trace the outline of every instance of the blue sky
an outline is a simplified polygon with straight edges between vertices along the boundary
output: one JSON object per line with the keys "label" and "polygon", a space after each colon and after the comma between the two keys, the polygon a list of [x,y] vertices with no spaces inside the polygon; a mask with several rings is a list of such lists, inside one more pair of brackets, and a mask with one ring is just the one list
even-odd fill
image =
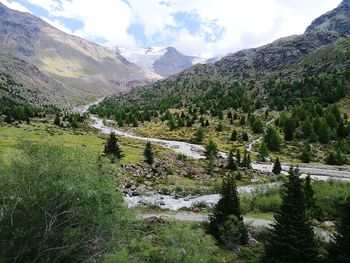
{"label": "blue sky", "polygon": [[246,48],[255,47],[267,43],[284,36],[302,33],[313,19],[334,8],[339,4],[341,0],[213,0],[0,0],[3,3],[11,8],[32,13],[64,31],[110,47],[121,46],[145,47],[174,46],[182,52],[189,55],[197,55],[207,57],[224,54]]}

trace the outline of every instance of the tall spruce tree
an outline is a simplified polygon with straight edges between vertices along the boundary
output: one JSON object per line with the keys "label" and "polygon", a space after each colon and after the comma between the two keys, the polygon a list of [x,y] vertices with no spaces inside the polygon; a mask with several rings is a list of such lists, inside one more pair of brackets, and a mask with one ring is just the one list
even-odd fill
{"label": "tall spruce tree", "polygon": [[123,152],[122,151],[118,142],[118,140],[114,133],[113,132],[109,135],[111,136],[108,138],[104,148],[104,152],[105,154],[113,157],[119,160],[123,158],[124,156]]}
{"label": "tall spruce tree", "polygon": [[350,197],[348,197],[345,204],[343,204],[340,210],[340,217],[337,221],[336,226],[336,232],[334,241],[330,246],[328,258],[328,263],[350,263]]}
{"label": "tall spruce tree", "polygon": [[316,202],[314,197],[314,193],[311,182],[311,177],[312,176],[308,175],[305,180],[304,187],[305,203],[307,215],[308,215],[309,219],[311,219],[313,218],[315,214]]}
{"label": "tall spruce tree", "polygon": [[152,165],[154,161],[154,155],[151,143],[149,142],[148,141],[144,150],[144,151],[143,155],[144,153],[145,162],[149,164],[150,165]]}
{"label": "tall spruce tree", "polygon": [[282,186],[282,203],[280,207],[280,211],[276,214],[275,219],[276,221],[269,232],[265,246],[265,254],[263,260],[266,263],[312,263],[317,262],[318,252],[313,229],[307,216],[304,193],[301,179],[300,178],[300,172],[298,168],[291,167],[289,171],[288,181]]}
{"label": "tall spruce tree", "polygon": [[240,201],[237,190],[235,179],[233,175],[231,175],[223,179],[221,194],[221,198],[214,208],[213,212],[210,216],[209,231],[213,236],[219,240],[225,226],[225,224],[230,218],[234,217],[236,222],[239,224],[241,230],[239,234],[239,243],[242,244],[246,243],[248,238],[248,233],[246,228],[243,222],[243,218],[240,206]]}

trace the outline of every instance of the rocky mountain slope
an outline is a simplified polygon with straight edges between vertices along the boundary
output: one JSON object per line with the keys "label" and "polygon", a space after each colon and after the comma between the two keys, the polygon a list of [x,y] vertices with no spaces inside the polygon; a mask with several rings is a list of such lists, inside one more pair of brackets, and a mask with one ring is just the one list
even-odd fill
{"label": "rocky mountain slope", "polygon": [[113,50],[64,33],[46,23],[33,15],[12,10],[0,3],[0,71],[10,73],[18,80],[43,92],[47,91],[50,95],[54,94],[61,99],[67,99],[71,101],[88,97],[112,94],[127,89],[131,86],[147,83],[160,77],[131,63]]}
{"label": "rocky mountain slope", "polygon": [[257,48],[243,50],[233,54],[226,56],[212,65],[197,65],[172,78],[173,80],[186,79],[190,79],[230,81],[242,80],[247,78],[258,79],[274,76],[286,76],[297,75],[303,70],[300,66],[303,59],[316,52],[321,48],[335,43],[350,36],[350,0],[344,0],[337,8],[318,18],[309,26],[304,34],[292,36],[280,39],[270,44]]}
{"label": "rocky mountain slope", "polygon": [[146,69],[154,72],[164,78],[174,75],[194,65],[198,64],[202,64],[211,63],[215,62],[215,57],[210,59],[193,56],[188,56],[181,53],[173,47],[162,48],[164,47],[156,48],[140,48],[118,47],[117,52],[124,57],[129,61],[138,65]]}

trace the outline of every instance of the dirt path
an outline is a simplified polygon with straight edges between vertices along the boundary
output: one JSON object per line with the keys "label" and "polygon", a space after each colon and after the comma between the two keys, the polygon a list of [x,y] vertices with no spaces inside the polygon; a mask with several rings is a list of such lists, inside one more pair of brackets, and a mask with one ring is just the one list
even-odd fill
{"label": "dirt path", "polygon": [[[199,222],[203,222],[208,221],[208,215],[195,213],[179,213],[173,214],[162,213],[158,214],[139,214],[138,216],[143,219],[154,217],[160,218],[160,217],[168,219],[182,221]],[[273,223],[269,220],[250,218],[244,218],[244,222],[256,228],[259,227],[270,227],[268,226]]]}

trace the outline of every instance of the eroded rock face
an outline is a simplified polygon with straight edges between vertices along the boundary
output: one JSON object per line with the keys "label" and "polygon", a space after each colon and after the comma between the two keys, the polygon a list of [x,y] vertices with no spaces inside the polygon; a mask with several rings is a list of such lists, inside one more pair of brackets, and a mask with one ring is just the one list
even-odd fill
{"label": "eroded rock face", "polygon": [[350,35],[350,0],[344,0],[337,8],[325,14],[313,21],[311,25],[307,28],[306,33],[318,31],[331,31],[339,33],[341,36],[345,37]]}

